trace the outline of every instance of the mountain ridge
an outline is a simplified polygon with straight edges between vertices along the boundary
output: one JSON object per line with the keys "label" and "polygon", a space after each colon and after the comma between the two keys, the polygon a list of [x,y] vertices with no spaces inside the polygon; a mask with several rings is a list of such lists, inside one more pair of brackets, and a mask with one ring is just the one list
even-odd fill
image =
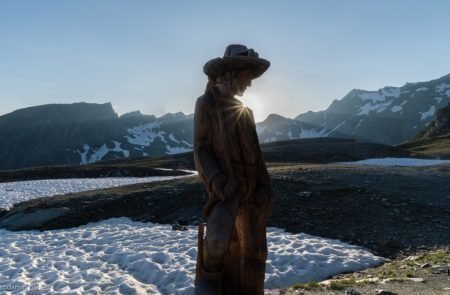
{"label": "mountain ridge", "polygon": [[[92,163],[100,160],[140,156],[151,156],[155,157],[190,151],[193,146],[193,114],[186,115],[182,112],[168,113],[158,117],[135,111],[118,116],[110,103],[96,104],[82,102],[71,104],[52,104],[25,108],[0,116],[0,136],[4,143],[0,148],[0,169],[14,169],[35,166],[62,164],[70,165]],[[362,142],[370,142],[394,145],[411,140],[431,123],[438,111],[450,103],[450,73],[440,78],[425,82],[407,83],[401,87],[386,86],[375,91],[353,89],[341,99],[332,101],[328,108],[317,112],[309,111],[294,118],[288,118],[278,114],[271,114],[263,121],[255,124],[261,144],[275,141],[322,137],[333,137],[353,139]]]}

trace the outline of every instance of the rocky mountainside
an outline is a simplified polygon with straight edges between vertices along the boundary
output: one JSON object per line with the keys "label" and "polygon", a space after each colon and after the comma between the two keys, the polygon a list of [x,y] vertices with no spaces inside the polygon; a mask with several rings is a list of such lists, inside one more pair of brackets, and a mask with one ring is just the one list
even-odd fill
{"label": "rocky mountainside", "polygon": [[[438,79],[426,82],[408,83],[401,87],[385,87],[376,91],[370,91],[355,89],[351,91],[341,100],[335,100],[326,110],[317,112],[309,112],[299,115],[295,119],[303,124],[308,123],[312,128],[301,131],[305,134],[317,134],[334,137],[349,137],[364,141],[369,141],[394,145],[409,141],[432,122],[437,111],[447,105],[450,101],[450,74]],[[300,138],[303,134],[294,134]]]}
{"label": "rocky mountainside", "polygon": [[429,124],[427,128],[426,128],[417,135],[415,139],[434,138],[443,136],[450,135],[450,102],[447,106],[441,109],[437,112],[435,117],[433,121]]}
{"label": "rocky mountainside", "polygon": [[181,152],[191,150],[192,130],[192,115],[187,116],[181,113],[171,114],[159,117],[143,115],[139,112],[128,113],[119,117],[109,103],[102,104],[76,103],[74,104],[53,104],[27,108],[18,110],[0,117],[0,137],[2,141],[0,148],[0,169],[14,169],[34,166],[64,164],[79,164],[95,162],[99,160],[135,156],[156,156]]}
{"label": "rocky mountainside", "polygon": [[414,138],[410,142],[397,146],[400,148],[409,150],[420,155],[433,157],[443,159],[450,159],[450,104],[439,110],[436,115],[434,120]]}

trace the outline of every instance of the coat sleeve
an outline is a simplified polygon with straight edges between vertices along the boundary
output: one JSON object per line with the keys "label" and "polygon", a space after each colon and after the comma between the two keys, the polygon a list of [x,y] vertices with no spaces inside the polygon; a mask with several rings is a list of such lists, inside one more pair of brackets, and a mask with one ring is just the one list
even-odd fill
{"label": "coat sleeve", "polygon": [[214,177],[222,173],[212,150],[212,123],[208,105],[207,107],[204,95],[197,100],[195,108],[194,119],[194,161],[201,180],[204,184],[210,196],[212,195],[212,191],[211,182]]}

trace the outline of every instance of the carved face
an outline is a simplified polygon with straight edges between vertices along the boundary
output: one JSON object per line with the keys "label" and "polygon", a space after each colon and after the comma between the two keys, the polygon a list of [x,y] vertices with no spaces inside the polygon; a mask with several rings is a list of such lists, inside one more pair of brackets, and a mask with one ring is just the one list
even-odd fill
{"label": "carved face", "polygon": [[235,73],[233,76],[233,81],[232,86],[233,84],[233,94],[240,96],[242,96],[244,93],[247,87],[250,87],[252,82],[252,78],[253,76],[250,70],[243,70],[245,71],[240,71]]}

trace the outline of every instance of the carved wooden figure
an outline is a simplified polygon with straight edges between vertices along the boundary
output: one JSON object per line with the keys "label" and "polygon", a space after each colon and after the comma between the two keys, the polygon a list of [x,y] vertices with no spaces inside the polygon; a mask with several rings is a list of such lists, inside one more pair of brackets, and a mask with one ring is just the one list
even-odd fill
{"label": "carved wooden figure", "polygon": [[209,80],[205,93],[197,101],[195,109],[194,130],[194,153],[195,163],[201,180],[205,186],[209,199],[203,211],[207,219],[206,234],[203,239],[203,227],[199,231],[199,247],[195,285],[195,294],[263,294],[265,267],[267,257],[266,220],[272,209],[273,194],[269,177],[259,145],[254,118],[251,110],[233,96],[237,95],[242,96],[246,88],[251,85],[251,81],[264,73],[270,65],[269,61],[260,58],[254,50],[242,45],[229,45],[226,49],[223,57],[214,59],[206,63],[203,69]]}

